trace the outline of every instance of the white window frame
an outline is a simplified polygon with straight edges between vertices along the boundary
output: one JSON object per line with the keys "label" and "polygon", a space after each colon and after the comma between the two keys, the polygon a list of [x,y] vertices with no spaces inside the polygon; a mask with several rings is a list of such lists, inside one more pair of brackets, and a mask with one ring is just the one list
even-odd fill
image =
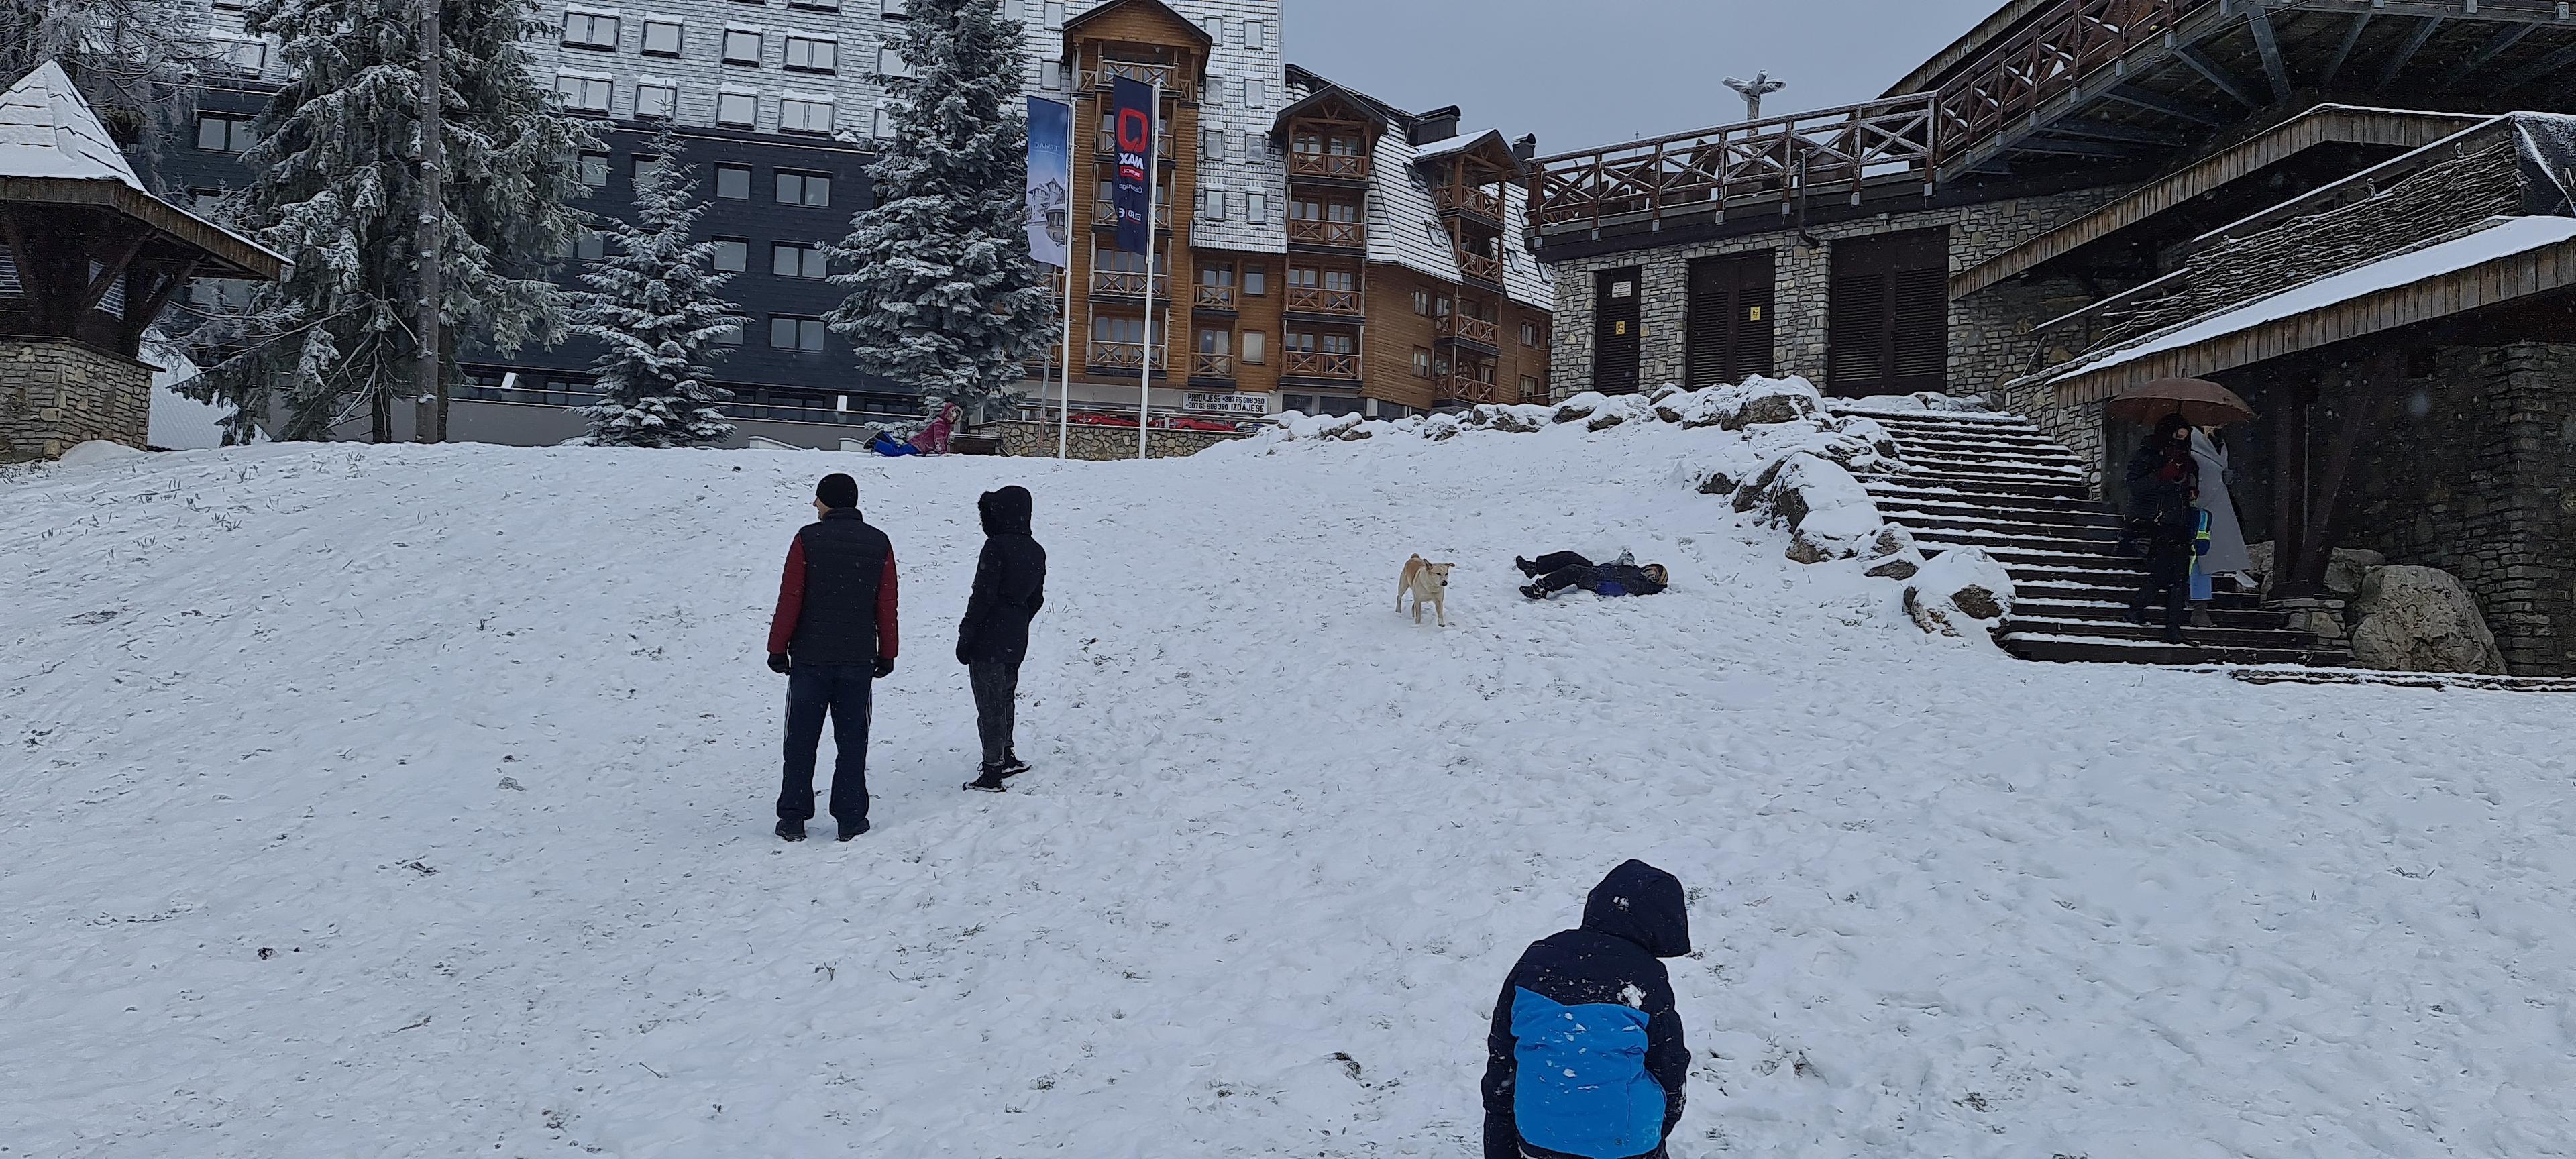
{"label": "white window frame", "polygon": [[1245,221],[1253,225],[1266,226],[1270,224],[1267,192],[1260,190],[1248,190],[1246,194]]}
{"label": "white window frame", "polygon": [[1202,189],[1200,216],[1206,220],[1222,223],[1228,219],[1227,209],[1228,191],[1220,186]]}
{"label": "white window frame", "polygon": [[[719,60],[724,64],[733,67],[761,67],[765,53],[765,28],[727,25],[724,30],[720,48]],[[735,57],[737,37],[749,37],[751,42],[751,55],[746,59]]]}
{"label": "white window frame", "polygon": [[1200,144],[1200,158],[1201,162],[1226,160],[1226,136],[1222,128],[1212,127],[1202,128],[1202,138]]}
{"label": "white window frame", "polygon": [[902,19],[908,18],[908,0],[882,0],[880,15],[885,18]]}
{"label": "white window frame", "polygon": [[[211,39],[225,46],[220,55],[226,64],[233,68],[252,75],[259,75],[265,72],[269,45],[264,39],[253,37],[237,37],[218,34]],[[244,54],[250,54],[250,58],[245,61]]]}
{"label": "white window frame", "polygon": [[1242,47],[1256,51],[1265,51],[1268,46],[1267,41],[1268,35],[1267,22],[1260,20],[1248,20],[1245,24],[1245,30]]}
{"label": "white window frame", "polygon": [[878,48],[876,72],[879,76],[909,78],[915,75],[914,69],[901,59],[899,46],[890,42],[880,44]]}
{"label": "white window frame", "polygon": [[1267,89],[1266,80],[1262,78],[1244,78],[1245,91],[1240,103],[1257,110],[1267,105]]}
{"label": "white window frame", "polygon": [[[609,113],[613,105],[614,81],[610,75],[570,70],[562,70],[557,73],[555,92],[565,108],[585,112]],[[589,103],[593,85],[597,85],[597,104]],[[567,82],[573,82],[576,91],[567,92]]]}
{"label": "white window frame", "polygon": [[[829,135],[836,128],[836,102],[832,97],[800,93],[790,93],[782,95],[778,130],[783,133]],[[820,124],[816,123],[818,110]]]}
{"label": "white window frame", "polygon": [[[634,115],[637,119],[658,120],[676,120],[679,103],[679,89],[675,82],[657,78],[639,78],[634,88]],[[648,111],[646,95],[649,91],[664,94],[667,103],[660,111]]]}
{"label": "white window frame", "polygon": [[[715,123],[721,126],[744,128],[755,128],[758,122],[760,99],[756,91],[733,87],[719,89],[716,106]],[[728,110],[737,107],[748,108],[748,115],[738,119],[729,118]]]}
{"label": "white window frame", "polygon": [[[643,55],[662,57],[679,57],[685,52],[686,40],[686,22],[681,19],[647,15],[643,20],[639,51]],[[653,48],[654,33],[658,29],[669,29],[673,35],[673,46],[666,51]]]}
{"label": "white window frame", "polygon": [[1044,5],[1042,11],[1042,28],[1046,31],[1062,31],[1066,22],[1066,4],[1058,0],[1049,0]]}
{"label": "white window frame", "polygon": [[[572,7],[566,9],[561,28],[561,43],[566,46],[614,52],[617,48],[622,30],[622,14]],[[575,30],[577,21],[582,33],[578,37]]]}

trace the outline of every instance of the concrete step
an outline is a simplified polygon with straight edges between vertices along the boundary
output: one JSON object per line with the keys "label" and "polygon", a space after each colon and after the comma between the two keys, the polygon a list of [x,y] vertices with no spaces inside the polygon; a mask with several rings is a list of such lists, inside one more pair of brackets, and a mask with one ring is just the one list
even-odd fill
{"label": "concrete step", "polygon": [[[2107,600],[2043,599],[2022,595],[2016,598],[2014,616],[2050,620],[2127,622],[2131,610],[2126,602]],[[2218,606],[2197,609],[2209,616],[2217,627],[2275,631],[2286,630],[2290,618],[2288,612]]]}
{"label": "concrete step", "polygon": [[[2122,615],[2137,595],[2142,577],[2131,577],[2125,582],[2109,583],[2038,579],[2023,579],[2016,575],[2016,601],[2117,607]],[[2250,593],[2217,593],[2207,606],[2214,611],[2263,611],[2259,598]]]}
{"label": "concrete step", "polygon": [[1891,512],[1882,507],[1883,515],[1915,532],[1918,539],[1964,542],[1984,546],[1991,542],[2034,544],[2042,543],[2067,545],[2066,550],[2109,550],[2117,543],[2117,527],[2082,524],[2055,524],[1972,516],[1946,516]]}
{"label": "concrete step", "polygon": [[2116,538],[2123,521],[2101,504],[2011,503],[2000,501],[1998,497],[1872,489],[1872,493],[1882,511],[1900,522],[1913,518],[1991,521],[1998,525],[2043,524],[2106,529]]}
{"label": "concrete step", "polygon": [[[2006,633],[2094,638],[2138,642],[2161,642],[2164,631],[2159,610],[2151,610],[2150,623],[2141,626],[2125,619],[2057,618],[2025,615],[2018,605],[2002,628]],[[2266,648],[2309,653],[2318,650],[2318,641],[2310,634],[2277,628],[2247,627],[2221,624],[2211,627],[2185,626],[2184,636],[2200,645],[2216,647]]]}
{"label": "concrete step", "polygon": [[1963,546],[1981,550],[2010,568],[2036,567],[2057,568],[2109,568],[2118,562],[2118,558],[2079,542],[2064,546],[2028,542],[2011,544],[1996,542],[1963,544],[1918,533],[1915,540],[1929,556]]}
{"label": "concrete step", "polygon": [[2080,481],[2061,481],[2015,478],[1953,472],[1918,470],[1899,474],[1872,472],[1860,476],[1864,482],[1879,482],[1920,490],[1947,490],[1969,495],[1995,495],[2022,498],[2060,499],[2079,502],[2085,497],[2085,485]]}
{"label": "concrete step", "polygon": [[2170,645],[2159,642],[2139,642],[2006,631],[1998,634],[1998,641],[2011,654],[2034,661],[2171,665],[2201,665],[2205,664],[2339,666],[2349,661],[2349,654],[2338,650],[2191,645]]}
{"label": "concrete step", "polygon": [[1932,463],[1991,464],[2028,469],[2032,468],[2083,473],[2084,466],[2074,455],[2054,453],[2043,449],[1951,444],[1907,446],[1901,439],[1898,444],[1901,458],[1910,463]]}
{"label": "concrete step", "polygon": [[1917,458],[1902,459],[1902,466],[1886,471],[1891,478],[1930,477],[1966,478],[2004,482],[2027,482],[2083,488],[2087,478],[2080,470],[2046,465],[1946,459]]}

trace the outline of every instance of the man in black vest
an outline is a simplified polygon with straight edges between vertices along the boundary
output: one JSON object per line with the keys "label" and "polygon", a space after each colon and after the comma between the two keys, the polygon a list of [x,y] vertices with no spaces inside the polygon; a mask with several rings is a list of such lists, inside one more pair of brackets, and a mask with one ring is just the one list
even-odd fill
{"label": "man in black vest", "polygon": [[833,725],[836,755],[830,805],[842,842],[869,831],[865,768],[873,681],[891,674],[898,651],[896,565],[890,542],[882,531],[866,523],[857,507],[857,484],[851,476],[835,472],[819,481],[814,502],[821,519],[799,531],[787,557],[768,645],[770,669],[789,676],[782,789],[777,805],[777,836],[789,841],[805,840],[805,823],[815,815],[814,780],[818,745],[827,711]]}

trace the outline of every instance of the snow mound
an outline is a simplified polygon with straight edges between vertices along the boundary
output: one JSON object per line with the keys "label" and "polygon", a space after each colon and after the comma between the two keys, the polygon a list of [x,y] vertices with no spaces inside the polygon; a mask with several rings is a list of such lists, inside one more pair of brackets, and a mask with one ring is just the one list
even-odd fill
{"label": "snow mound", "polygon": [[1982,399],[1957,397],[1940,392],[1919,392],[1906,395],[1883,395],[1837,400],[1832,408],[1841,413],[1899,415],[1992,413],[1991,409]]}
{"label": "snow mound", "polygon": [[146,452],[108,440],[88,440],[71,447],[60,456],[59,463],[66,466],[84,466],[142,457]]}
{"label": "snow mound", "polygon": [[1926,633],[1951,637],[1969,636],[1971,627],[1997,625],[2012,611],[2015,595],[2014,581],[2007,567],[1980,548],[1951,548],[1921,566],[1907,586],[1903,601],[1908,614]]}

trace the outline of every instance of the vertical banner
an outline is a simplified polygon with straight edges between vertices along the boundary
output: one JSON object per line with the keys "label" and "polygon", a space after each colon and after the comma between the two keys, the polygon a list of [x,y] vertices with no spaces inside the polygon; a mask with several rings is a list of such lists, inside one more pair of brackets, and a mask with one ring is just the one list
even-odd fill
{"label": "vertical banner", "polygon": [[1157,161],[1155,156],[1156,102],[1154,86],[1125,77],[1114,77],[1112,127],[1117,165],[1113,186],[1113,199],[1117,213],[1116,249],[1151,257],[1153,231],[1150,219]]}
{"label": "vertical banner", "polygon": [[1031,256],[1036,261],[1060,268],[1070,267],[1070,190],[1066,184],[1071,170],[1071,107],[1059,102],[1033,97],[1027,99],[1028,154],[1026,183],[1028,216],[1027,229]]}

